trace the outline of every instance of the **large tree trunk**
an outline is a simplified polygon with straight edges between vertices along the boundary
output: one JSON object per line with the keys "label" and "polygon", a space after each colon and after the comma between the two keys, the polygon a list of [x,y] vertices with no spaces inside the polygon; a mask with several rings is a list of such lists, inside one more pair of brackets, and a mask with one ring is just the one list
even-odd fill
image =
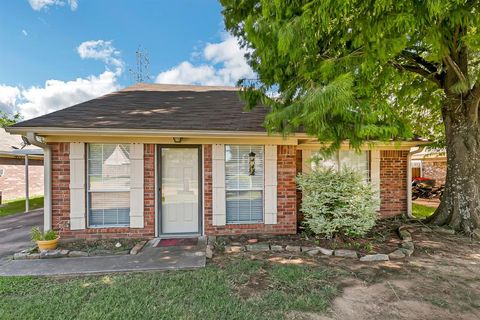
{"label": "large tree trunk", "polygon": [[444,194],[440,206],[428,221],[437,225],[447,225],[456,230],[464,232],[468,235],[480,227],[480,132],[478,120],[478,105],[474,97],[464,100],[457,96],[455,99],[448,99],[449,105],[444,108],[443,115],[446,133],[447,167],[447,174]]}

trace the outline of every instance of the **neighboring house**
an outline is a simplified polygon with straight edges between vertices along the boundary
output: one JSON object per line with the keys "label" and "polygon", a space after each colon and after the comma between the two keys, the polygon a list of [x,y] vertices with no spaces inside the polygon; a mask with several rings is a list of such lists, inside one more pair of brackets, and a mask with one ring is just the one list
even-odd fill
{"label": "neighboring house", "polygon": [[29,195],[43,195],[44,188],[43,169],[43,150],[37,146],[25,145],[20,135],[12,135],[8,133],[2,128],[0,128],[0,190],[2,198],[2,202],[8,200],[20,198],[24,198],[26,194],[26,170],[25,155],[28,155]]}
{"label": "neighboring house", "polygon": [[[236,88],[146,84],[139,84],[114,93],[14,125],[8,131],[24,135],[33,143],[45,147],[46,170],[51,172],[46,181],[45,228],[53,227],[65,238],[143,237],[188,235],[253,234],[293,234],[297,232],[298,196],[295,179],[300,172],[311,170],[310,158],[320,147],[316,139],[300,133],[284,138],[279,135],[268,135],[262,125],[267,109],[259,106],[250,112],[245,112]],[[361,154],[350,151],[346,144],[328,164],[339,167],[348,164],[363,170],[366,176],[380,191],[381,200],[380,215],[387,218],[409,211],[409,162],[410,148],[420,143],[412,142],[378,143],[371,149],[366,145]]]}
{"label": "neighboring house", "polygon": [[436,149],[426,148],[420,152],[412,155],[412,159],[411,163],[412,169],[412,178],[421,177],[430,178],[435,180],[435,185],[437,186],[444,185],[445,183],[447,167],[447,157],[445,149]]}

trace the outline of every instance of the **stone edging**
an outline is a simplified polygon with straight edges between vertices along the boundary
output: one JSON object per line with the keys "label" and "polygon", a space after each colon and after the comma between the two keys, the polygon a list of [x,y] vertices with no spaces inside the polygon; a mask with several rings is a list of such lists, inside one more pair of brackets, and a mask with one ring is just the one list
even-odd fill
{"label": "stone edging", "polygon": [[[23,250],[13,255],[13,260],[38,259],[63,258],[91,257],[88,252],[83,251],[69,250],[64,249],[46,250],[39,252],[32,252],[37,248],[35,247]],[[146,240],[138,243],[129,251],[129,254],[135,255],[141,251],[147,242]]]}
{"label": "stone edging", "polygon": [[390,259],[400,259],[411,256],[413,254],[414,250],[414,245],[412,237],[407,225],[403,225],[398,228],[398,233],[402,241],[401,247],[392,252],[388,255]]}
{"label": "stone edging", "polygon": [[[391,259],[401,259],[412,255],[414,251],[414,246],[411,234],[407,229],[408,226],[404,225],[399,227],[398,232],[402,242],[401,247],[397,249],[389,254],[368,254],[359,258],[360,254],[354,250],[339,249],[333,250],[315,246],[310,246],[276,245],[268,243],[261,243],[242,245],[227,245],[224,249],[224,253],[257,252],[281,252],[304,253],[313,256],[320,254],[327,256],[331,256],[358,259],[362,262],[388,261]],[[206,257],[210,259],[213,257],[214,251],[214,245],[216,240],[216,236],[209,236],[207,240],[206,253]]]}

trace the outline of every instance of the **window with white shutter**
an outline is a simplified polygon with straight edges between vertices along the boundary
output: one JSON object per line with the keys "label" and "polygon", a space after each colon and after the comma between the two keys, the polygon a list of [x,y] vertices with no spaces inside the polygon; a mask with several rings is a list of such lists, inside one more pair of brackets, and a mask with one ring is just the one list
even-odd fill
{"label": "window with white shutter", "polygon": [[226,201],[226,224],[253,223],[259,223],[263,222],[264,210],[264,146],[237,145],[225,145],[225,179]]}
{"label": "window with white shutter", "polygon": [[87,150],[87,159],[88,175],[87,188],[88,222],[90,227],[105,227],[130,226],[130,178],[131,174],[130,145],[126,144],[89,144]]}

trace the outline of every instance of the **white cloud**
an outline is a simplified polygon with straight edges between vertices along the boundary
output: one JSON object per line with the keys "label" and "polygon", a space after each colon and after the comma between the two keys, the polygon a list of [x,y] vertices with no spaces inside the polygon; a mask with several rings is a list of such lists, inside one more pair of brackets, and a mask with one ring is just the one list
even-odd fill
{"label": "white cloud", "polygon": [[66,0],[68,1],[62,0],[28,0],[33,10],[39,11],[43,9],[48,9],[48,7],[53,6],[64,6],[67,2],[70,7],[71,10],[74,11],[78,8],[78,0]]}
{"label": "white cloud", "polygon": [[116,71],[107,70],[99,75],[94,75],[69,81],[63,81],[54,79],[45,81],[44,86],[33,86],[28,88],[24,88],[20,86],[14,86],[0,85],[0,110],[10,113],[20,112],[24,119],[29,119],[86,101],[119,89],[118,78],[122,72],[123,62],[120,58],[119,53],[112,45],[110,41],[97,40],[99,41],[88,41],[81,44],[77,49],[79,54],[82,59],[95,59],[103,61],[106,65],[112,65],[116,67]]}
{"label": "white cloud", "polygon": [[78,78],[71,81],[47,80],[43,87],[39,87],[33,86],[27,89],[22,89],[21,95],[16,102],[16,110],[26,119],[32,118],[83,102],[111,92],[120,89],[117,80],[117,75],[110,71],[106,71],[97,76],[90,76],[86,78]]}
{"label": "white cloud", "polygon": [[9,113],[14,113],[16,109],[16,103],[22,93],[18,87],[4,85],[0,85],[0,110]]}
{"label": "white cloud", "polygon": [[77,51],[82,59],[91,59],[100,60],[104,62],[107,66],[113,66],[116,70],[115,72],[119,74],[123,72],[124,62],[120,58],[120,52],[113,47],[112,41],[98,40],[90,40],[82,43],[77,47]]}
{"label": "white cloud", "polygon": [[24,36],[28,36],[28,32],[27,31],[23,29],[22,32],[22,33]]}
{"label": "white cloud", "polygon": [[[200,56],[205,60],[205,63],[195,65],[188,61],[184,61],[170,69],[159,73],[156,78],[156,83],[185,84],[212,85],[234,85],[240,78],[254,78],[255,74],[246,61],[244,57],[246,51],[239,46],[237,40],[232,35],[227,35],[221,43],[208,43],[203,50]],[[198,54],[194,53],[192,56],[196,57]]]}

